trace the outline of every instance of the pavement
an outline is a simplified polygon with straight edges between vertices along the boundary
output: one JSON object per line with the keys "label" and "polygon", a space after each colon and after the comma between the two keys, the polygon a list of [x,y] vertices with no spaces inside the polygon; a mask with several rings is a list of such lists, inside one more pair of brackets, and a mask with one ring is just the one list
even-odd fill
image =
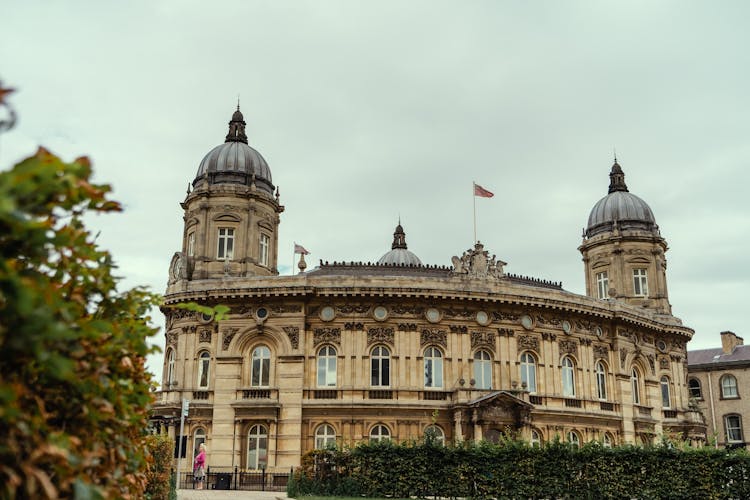
{"label": "pavement", "polygon": [[238,499],[265,500],[279,500],[288,499],[285,492],[231,490],[211,490],[205,489],[201,490],[187,489],[180,489],[177,496],[178,500],[215,500]]}

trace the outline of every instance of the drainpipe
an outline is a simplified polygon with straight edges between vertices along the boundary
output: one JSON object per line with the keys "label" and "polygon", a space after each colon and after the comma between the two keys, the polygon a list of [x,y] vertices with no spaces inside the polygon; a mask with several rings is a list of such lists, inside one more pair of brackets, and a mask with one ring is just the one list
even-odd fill
{"label": "drainpipe", "polygon": [[711,371],[707,372],[708,376],[709,395],[711,415],[712,424],[714,431],[717,435],[715,444],[715,448],[719,449],[718,440],[718,430],[716,424],[715,411],[714,404],[713,391],[713,387],[711,379]]}

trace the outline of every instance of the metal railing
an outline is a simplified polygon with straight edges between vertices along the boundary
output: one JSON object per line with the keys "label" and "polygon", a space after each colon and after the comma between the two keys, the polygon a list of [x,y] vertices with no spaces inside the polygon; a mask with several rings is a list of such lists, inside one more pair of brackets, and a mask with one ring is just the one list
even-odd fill
{"label": "metal railing", "polygon": [[[264,470],[258,471],[241,470],[237,467],[208,467],[205,474],[203,485],[203,489],[217,490],[243,490],[266,491],[285,491],[291,473],[268,472]],[[195,489],[198,485],[192,472],[181,472],[178,484],[179,489]]]}

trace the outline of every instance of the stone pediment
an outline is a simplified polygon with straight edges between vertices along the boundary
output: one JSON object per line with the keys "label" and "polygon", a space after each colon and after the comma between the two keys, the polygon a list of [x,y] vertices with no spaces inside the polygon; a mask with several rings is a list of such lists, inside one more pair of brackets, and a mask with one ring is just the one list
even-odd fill
{"label": "stone pediment", "polygon": [[496,260],[494,253],[490,258],[488,251],[484,250],[484,245],[477,241],[473,249],[468,249],[461,257],[455,256],[452,257],[453,269],[450,274],[453,276],[466,276],[474,278],[487,279],[498,279],[504,276],[503,266],[508,264],[500,260]]}

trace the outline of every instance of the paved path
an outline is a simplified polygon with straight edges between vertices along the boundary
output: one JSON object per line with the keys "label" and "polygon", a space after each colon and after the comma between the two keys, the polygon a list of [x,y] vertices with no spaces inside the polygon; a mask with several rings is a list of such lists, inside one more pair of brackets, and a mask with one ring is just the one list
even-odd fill
{"label": "paved path", "polygon": [[268,500],[287,499],[286,492],[250,491],[224,490],[200,490],[186,489],[184,490],[178,490],[178,500],[224,500],[235,499]]}

